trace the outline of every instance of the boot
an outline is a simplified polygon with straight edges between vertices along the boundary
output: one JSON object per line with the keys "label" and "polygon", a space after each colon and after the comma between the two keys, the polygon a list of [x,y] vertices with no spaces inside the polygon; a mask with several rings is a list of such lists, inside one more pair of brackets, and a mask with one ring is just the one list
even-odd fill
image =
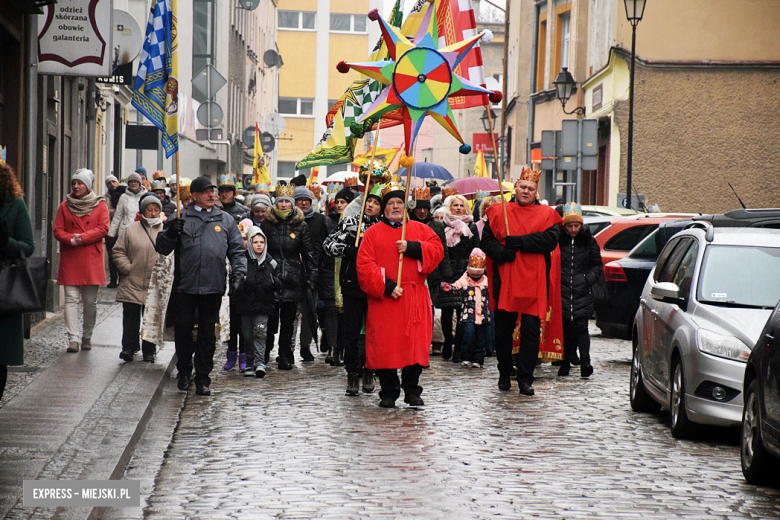
{"label": "boot", "polygon": [[357,396],[359,391],[359,374],[355,372],[353,373],[348,373],[348,384],[346,392],[346,396]]}
{"label": "boot", "polygon": [[239,363],[239,370],[242,372],[246,371],[247,367],[247,356],[245,353],[241,353],[238,357]]}
{"label": "boot", "polygon": [[337,347],[336,352],[335,361],[335,365],[333,366],[343,366],[345,365],[344,356],[344,348],[342,347]]}
{"label": "boot", "polygon": [[310,346],[306,345],[308,346],[301,346],[300,350],[301,356],[304,362],[310,362],[315,360],[315,359],[311,352],[310,347]]}
{"label": "boot", "polygon": [[372,370],[364,369],[363,371],[362,388],[364,393],[372,393],[375,388],[374,378],[374,374]]}
{"label": "boot", "polygon": [[452,360],[455,363],[459,363],[462,361],[461,352],[461,348],[456,346],[453,351]]}
{"label": "boot", "polygon": [[444,360],[448,360],[451,358],[453,351],[452,345],[450,344],[444,344],[444,345],[441,352],[442,357]]}
{"label": "boot", "polygon": [[333,349],[332,348],[327,350],[327,354],[325,358],[324,362],[331,365],[331,366],[335,366],[334,364]]}
{"label": "boot", "polygon": [[228,371],[232,369],[236,364],[238,352],[237,351],[233,351],[227,350],[227,361],[223,367],[223,370]]}

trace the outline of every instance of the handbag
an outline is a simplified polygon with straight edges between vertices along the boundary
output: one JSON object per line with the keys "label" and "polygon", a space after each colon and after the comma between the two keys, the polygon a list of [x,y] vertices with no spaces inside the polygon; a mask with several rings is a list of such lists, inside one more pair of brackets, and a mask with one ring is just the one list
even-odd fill
{"label": "handbag", "polygon": [[38,257],[26,258],[24,252],[20,250],[21,255],[19,259],[11,260],[3,260],[0,264],[0,293],[3,297],[0,301],[0,314],[18,314],[43,311],[45,308],[48,278],[48,269],[49,259],[45,257]]}
{"label": "handbag", "polygon": [[591,291],[594,297],[596,307],[602,307],[609,304],[609,297],[604,274],[602,269],[600,269],[598,275],[596,282],[591,287]]}

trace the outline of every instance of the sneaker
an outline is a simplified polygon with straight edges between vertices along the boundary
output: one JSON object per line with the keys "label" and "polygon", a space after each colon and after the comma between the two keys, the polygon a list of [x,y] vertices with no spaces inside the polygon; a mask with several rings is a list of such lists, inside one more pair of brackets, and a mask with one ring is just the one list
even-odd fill
{"label": "sneaker", "polygon": [[92,349],[91,338],[82,337],[81,350],[90,350]]}
{"label": "sneaker", "polygon": [[78,342],[74,341],[70,341],[66,351],[71,353],[75,353],[79,352],[79,346]]}
{"label": "sneaker", "polygon": [[266,374],[266,369],[264,364],[258,364],[254,369],[254,374],[256,378],[264,378]]}
{"label": "sneaker", "polygon": [[483,365],[475,362],[471,364],[472,369],[473,368],[483,368]]}
{"label": "sneaker", "polygon": [[243,373],[244,377],[253,377],[255,374],[254,369],[250,366],[249,366],[245,368],[242,373]]}
{"label": "sneaker", "polygon": [[461,364],[462,364],[463,367],[469,367],[471,365],[470,361],[466,360],[463,360]]}

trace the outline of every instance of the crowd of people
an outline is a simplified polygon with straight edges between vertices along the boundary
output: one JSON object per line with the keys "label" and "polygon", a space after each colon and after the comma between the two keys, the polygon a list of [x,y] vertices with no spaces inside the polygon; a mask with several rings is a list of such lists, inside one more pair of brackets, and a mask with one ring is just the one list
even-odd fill
{"label": "crowd of people", "polygon": [[[148,181],[143,167],[128,175],[122,185],[115,176],[106,177],[104,195],[96,195],[93,172],[81,168],[71,178],[71,190],[57,212],[53,233],[61,248],[56,282],[64,287],[64,317],[68,336],[67,353],[91,350],[99,286],[116,288],[116,301],[123,303],[122,362],[154,361],[167,327],[174,327],[179,389],[209,396],[217,348],[226,348],[225,370],[260,379],[268,374],[272,351],[277,344],[276,370],[291,370],[296,363],[295,347],[303,362],[316,362],[318,352],[325,362],[346,372],[346,396],[374,392],[379,381],[379,406],[393,408],[402,391],[409,406],[423,406],[420,377],[434,355],[472,369],[483,369],[486,357],[497,356],[499,390],[511,390],[511,377],[516,377],[521,395],[533,395],[534,371],[541,358],[557,361],[559,377],[569,375],[572,365],[579,365],[582,378],[593,374],[589,351],[588,321],[593,311],[592,287],[600,279],[600,252],[575,203],[553,207],[538,202],[539,171],[524,169],[509,200],[481,193],[472,201],[451,188],[426,187],[410,190],[392,180],[388,168],[377,161],[366,165],[336,190],[307,185],[302,174],[287,184],[239,189],[232,175],[220,175],[215,185],[208,177],[168,179],[159,171]],[[21,189],[8,165],[0,164],[0,252],[3,260],[33,255],[34,244]],[[11,342],[0,350],[0,397],[8,366],[23,363],[22,315],[1,315],[0,329]],[[561,333],[555,349],[540,355],[555,330],[556,318]],[[557,312],[550,312],[550,301],[557,302]]]}

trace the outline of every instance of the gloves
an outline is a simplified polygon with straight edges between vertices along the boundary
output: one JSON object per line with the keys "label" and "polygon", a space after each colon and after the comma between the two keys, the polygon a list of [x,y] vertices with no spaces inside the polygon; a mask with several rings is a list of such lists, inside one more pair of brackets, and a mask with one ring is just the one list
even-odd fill
{"label": "gloves", "polygon": [[185,222],[184,218],[173,218],[170,222],[166,231],[167,235],[170,237],[175,237],[183,231]]}
{"label": "gloves", "polygon": [[245,276],[231,280],[231,285],[228,296],[232,296],[235,293],[241,290],[246,278]]}
{"label": "gloves", "polygon": [[506,247],[512,248],[516,250],[522,250],[522,236],[512,235],[506,236],[505,243]]}

